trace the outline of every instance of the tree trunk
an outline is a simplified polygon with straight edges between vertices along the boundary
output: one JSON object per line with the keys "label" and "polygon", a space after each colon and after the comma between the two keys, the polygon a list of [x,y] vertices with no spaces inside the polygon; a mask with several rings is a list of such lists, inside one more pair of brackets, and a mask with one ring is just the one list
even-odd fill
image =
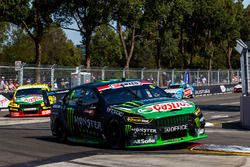
{"label": "tree trunk", "polygon": [[35,74],[36,72],[36,83],[41,83],[41,81],[40,70],[41,66],[42,52],[41,41],[40,39],[36,39],[35,42],[35,48],[36,58],[35,60],[37,67]]}
{"label": "tree trunk", "polygon": [[130,47],[126,46],[126,43],[122,33],[123,32],[122,30],[122,26],[120,22],[117,23],[119,37],[122,44],[123,49],[125,57],[126,62],[124,68],[128,69],[130,66],[130,62],[133,55],[135,42],[135,28],[132,29],[131,40]]}
{"label": "tree trunk", "polygon": [[227,55],[228,67],[231,71],[232,69],[232,67],[231,60],[233,48],[229,46],[228,45],[227,51]]}
{"label": "tree trunk", "polygon": [[125,60],[128,56],[128,54],[125,42],[122,32],[122,26],[120,22],[117,23],[119,37],[122,45],[125,57]]}
{"label": "tree trunk", "polygon": [[181,52],[182,60],[179,60],[183,62],[180,64],[183,64],[183,68],[187,68],[186,60],[185,55],[184,41],[183,38],[183,28],[181,27],[180,42],[180,48]]}
{"label": "tree trunk", "polygon": [[86,52],[85,59],[85,64],[87,68],[90,68],[91,66],[91,56],[90,49],[91,35],[92,33],[89,31],[85,33],[85,40],[86,38],[85,45]]}
{"label": "tree trunk", "polygon": [[127,68],[129,68],[131,59],[133,55],[134,50],[135,38],[135,28],[132,29],[131,40],[131,44],[130,48],[129,55],[127,55],[126,59],[126,63],[125,68],[129,69]]}

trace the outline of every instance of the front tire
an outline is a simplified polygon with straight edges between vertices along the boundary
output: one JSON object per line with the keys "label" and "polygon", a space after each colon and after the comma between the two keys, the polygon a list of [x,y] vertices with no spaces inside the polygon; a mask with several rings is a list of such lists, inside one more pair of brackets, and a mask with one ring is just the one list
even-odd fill
{"label": "front tire", "polygon": [[66,130],[63,126],[64,125],[60,122],[57,123],[56,132],[57,136],[60,143],[66,143],[67,139],[67,135]]}
{"label": "front tire", "polygon": [[107,131],[106,136],[107,134],[107,143],[108,147],[112,148],[113,149],[120,149],[125,147],[124,139],[124,135],[123,130],[122,123],[116,119],[112,119],[108,124],[106,131]]}

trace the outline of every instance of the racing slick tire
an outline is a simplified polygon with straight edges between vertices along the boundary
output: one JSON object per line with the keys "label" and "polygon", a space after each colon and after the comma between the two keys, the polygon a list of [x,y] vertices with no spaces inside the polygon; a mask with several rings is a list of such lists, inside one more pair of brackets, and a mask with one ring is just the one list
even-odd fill
{"label": "racing slick tire", "polygon": [[67,141],[67,134],[65,129],[63,125],[59,120],[57,123],[56,130],[56,132],[58,139],[60,143],[66,143]]}
{"label": "racing slick tire", "polygon": [[107,126],[106,134],[107,140],[107,145],[109,148],[116,149],[121,149],[125,147],[125,142],[124,137],[123,128],[122,124],[120,120],[114,118],[110,120]]}

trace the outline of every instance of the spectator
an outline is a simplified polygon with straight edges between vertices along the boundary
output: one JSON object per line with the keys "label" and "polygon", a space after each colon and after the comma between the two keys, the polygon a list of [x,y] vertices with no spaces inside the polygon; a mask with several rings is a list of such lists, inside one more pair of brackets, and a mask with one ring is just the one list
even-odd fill
{"label": "spectator", "polygon": [[205,76],[202,78],[202,83],[205,85],[207,82],[207,80]]}
{"label": "spectator", "polygon": [[0,90],[4,90],[5,84],[5,77],[3,75],[1,81],[0,86]]}
{"label": "spectator", "polygon": [[16,89],[19,85],[17,81],[18,80],[14,80],[14,83],[13,84],[15,88]]}
{"label": "spectator", "polygon": [[16,88],[14,84],[12,79],[10,79],[9,82],[9,90],[15,90]]}
{"label": "spectator", "polygon": [[9,89],[9,84],[7,80],[6,79],[4,86],[4,90],[8,91]]}

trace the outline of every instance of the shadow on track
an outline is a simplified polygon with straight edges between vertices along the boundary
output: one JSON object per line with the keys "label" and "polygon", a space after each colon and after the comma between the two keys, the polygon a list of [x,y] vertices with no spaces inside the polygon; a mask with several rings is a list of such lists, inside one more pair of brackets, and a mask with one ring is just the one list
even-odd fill
{"label": "shadow on track", "polygon": [[[79,163],[72,160],[76,160],[74,159],[89,157],[97,155],[136,155],[143,155],[148,154],[146,155],[164,154],[183,154],[184,150],[188,150],[194,143],[191,142],[187,143],[178,144],[165,146],[163,147],[146,148],[134,149],[110,149],[105,147],[107,146],[99,145],[90,145],[75,143],[67,142],[66,144],[60,143],[58,141],[56,137],[50,136],[35,136],[33,137],[26,137],[29,138],[33,138],[39,140],[41,140],[47,142],[57,143],[62,145],[63,148],[65,145],[76,146],[82,146],[84,151],[72,153],[66,153],[49,157],[43,158],[28,162],[16,164],[8,166],[9,167],[30,166],[36,166],[60,162],[67,162],[77,165],[93,166],[93,164],[91,164],[87,162],[79,162],[81,164],[76,164],[74,163]],[[197,154],[191,152],[185,151],[185,153],[190,154]],[[96,149],[94,150],[90,150],[91,148]],[[94,166],[99,167],[99,165],[94,165]],[[100,167],[104,167],[102,166],[100,165]]]}
{"label": "shadow on track", "polygon": [[209,112],[210,111],[215,112],[213,111],[220,112],[240,112],[240,106],[223,105],[222,105],[198,105],[202,110],[203,111]]}

